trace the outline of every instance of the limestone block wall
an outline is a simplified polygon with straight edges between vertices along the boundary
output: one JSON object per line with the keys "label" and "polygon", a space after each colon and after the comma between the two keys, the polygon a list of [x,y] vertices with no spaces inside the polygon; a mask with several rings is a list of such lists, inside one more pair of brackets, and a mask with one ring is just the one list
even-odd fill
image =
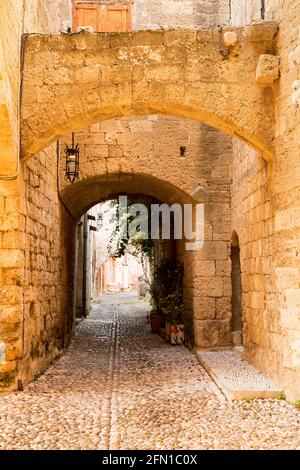
{"label": "limestone block wall", "polygon": [[133,0],[133,29],[156,29],[172,27],[187,28],[195,27],[196,28],[202,25],[210,25],[227,23],[229,19],[229,4],[228,0],[162,0]]}
{"label": "limestone block wall", "polygon": [[[2,352],[0,362],[0,391],[16,386],[18,362],[22,354],[22,284],[24,272],[24,238],[22,234],[23,218],[21,214],[21,206],[20,193],[23,188],[22,181],[18,180],[0,180],[0,303],[0,339]],[[0,83],[1,89],[0,96],[0,174],[15,174],[17,167],[17,163],[19,147],[19,101],[20,63],[19,57],[22,26],[22,1],[13,1],[0,1]]]}
{"label": "limestone block wall", "polygon": [[[256,82],[256,72],[259,56],[273,50],[273,36],[277,31],[277,27],[269,24],[264,26],[256,25],[251,28],[252,34],[259,34],[262,39],[255,44],[247,40],[246,28],[235,28],[238,41],[234,58],[226,60],[220,52],[220,36],[218,28],[202,28],[196,32],[192,30],[143,31],[100,34],[91,33],[47,35],[27,35],[24,45],[24,83],[22,91],[22,157],[29,157],[62,135],[100,121],[123,115],[169,114],[194,119],[241,137],[263,151],[269,159],[273,152],[274,96],[269,88],[261,88]],[[233,27],[226,26],[227,31]],[[40,60],[36,61],[37,54]]]}
{"label": "limestone block wall", "polygon": [[57,197],[56,160],[56,146],[53,145],[22,166],[20,177],[16,182],[0,182],[0,290],[1,294],[0,315],[0,338],[4,351],[0,367],[0,389],[12,389],[16,387],[17,379],[21,379],[25,382],[33,378],[36,373],[42,371],[46,365],[68,342],[72,327],[71,297],[72,293],[72,276],[73,222],[61,205]]}
{"label": "limestone block wall", "polygon": [[24,276],[24,245],[25,241],[22,232],[22,228],[24,220],[21,214],[20,189],[20,181],[0,181],[0,300],[0,341],[2,345],[2,351],[0,365],[0,390],[16,385],[18,362],[22,354],[22,304],[23,300],[22,287]]}
{"label": "limestone block wall", "polygon": [[[0,364],[0,390],[16,389],[18,379],[28,380],[33,378],[57,352],[67,340],[69,331],[68,315],[66,295],[70,269],[66,267],[64,254],[69,242],[68,233],[60,219],[60,206],[57,199],[56,186],[55,153],[51,153],[51,164],[47,165],[47,155],[36,156],[28,165],[23,166],[17,178],[10,180],[0,179],[0,340],[1,347]],[[6,0],[0,2],[0,119],[1,123],[0,136],[0,149],[1,153],[0,174],[12,175],[16,173],[19,147],[19,103],[21,44],[21,32],[41,32],[58,31],[66,14],[66,6],[69,2],[62,1],[22,0]],[[12,144],[7,140],[8,132],[12,134]],[[56,231],[56,245],[51,244]],[[63,5],[62,16],[57,7]],[[30,197],[26,203],[26,196]],[[39,214],[38,220],[35,214]]]}
{"label": "limestone block wall", "polygon": [[24,32],[28,33],[37,32],[35,33],[45,32],[52,33],[66,30],[67,28],[72,26],[72,0],[25,0],[23,13],[24,15]]}
{"label": "limestone block wall", "polygon": [[130,4],[132,11],[132,29],[137,30],[144,29],[177,28],[185,28],[198,27],[202,25],[212,25],[228,23],[229,19],[230,4],[229,0],[92,0],[87,3],[99,3],[104,5],[123,4]]}
{"label": "limestone block wall", "polygon": [[47,363],[59,353],[68,343],[73,324],[72,319],[72,262],[74,231],[73,221],[58,200],[57,191],[57,182],[56,145],[53,144],[25,164],[23,168],[23,173],[25,185],[24,204],[24,223],[25,253],[23,287],[23,333],[22,356],[19,375],[26,380],[32,379],[35,373],[44,369]]}
{"label": "limestone block wall", "polygon": [[[300,35],[299,0],[287,2],[276,0],[265,0],[266,18],[279,21],[280,27],[277,37],[275,53],[281,57],[281,76],[273,88],[276,98],[276,121],[275,140],[276,154],[272,162],[265,164],[258,155],[246,146],[235,142],[233,146],[233,175],[232,226],[237,230],[240,237],[243,286],[243,302],[245,351],[252,363],[280,384],[291,401],[299,400],[300,380],[300,263],[299,253],[300,241],[299,209],[300,205],[299,119],[299,108],[297,104],[297,88],[294,83],[299,78],[300,56]],[[232,18],[235,24],[243,24],[253,18],[252,14],[258,14],[258,6],[256,1],[247,2],[247,10],[241,10],[242,2],[238,1],[232,11]]]}
{"label": "limestone block wall", "polygon": [[[113,119],[91,125],[87,128],[75,133],[75,141],[80,147],[80,181],[106,174],[120,173],[137,174],[148,174],[158,179],[166,181],[190,195],[196,192],[201,197],[208,197],[211,191],[218,189],[222,192],[228,190],[231,179],[230,159],[231,137],[223,134],[212,128],[191,120],[167,116],[150,115],[146,118],[140,117]],[[63,195],[67,193],[67,189],[73,187],[64,179],[65,171],[65,144],[71,145],[71,135],[60,141],[60,189]],[[70,210],[76,218],[81,212],[76,200],[67,199]],[[82,209],[93,202],[86,193],[87,199],[81,202]],[[184,154],[182,157],[180,147],[184,147]]]}
{"label": "limestone block wall", "polygon": [[184,289],[186,314],[194,316],[194,324],[195,344],[197,348],[210,348],[228,346],[232,345],[231,316],[231,268],[230,255],[231,207],[230,184],[232,176],[231,172],[232,156],[232,145],[231,138],[226,137],[216,130],[207,129],[208,133],[205,136],[205,125],[202,129],[204,139],[200,163],[201,167],[207,166],[209,176],[206,181],[206,192],[201,185],[198,189],[198,197],[205,202],[204,215],[205,219],[204,244],[201,250],[192,252],[186,251],[184,245],[185,241],[178,243],[178,257],[183,261],[185,269],[185,278]]}
{"label": "limestone block wall", "polygon": [[242,25],[249,24],[253,21],[256,21],[262,19],[263,13],[263,0],[231,0],[230,3],[231,22],[236,25]]}
{"label": "limestone block wall", "polygon": [[244,344],[247,357],[253,363],[260,363],[265,372],[270,373],[271,368],[275,374],[278,366],[278,360],[275,356],[275,348],[280,342],[280,323],[275,309],[274,288],[274,233],[273,229],[274,221],[274,213],[272,195],[272,185],[270,167],[257,152],[235,139],[233,143],[233,173],[232,196],[232,230],[236,232],[239,238],[242,276],[242,300]]}
{"label": "limestone block wall", "polygon": [[17,156],[19,144],[19,96],[20,74],[20,52],[21,38],[23,23],[23,1],[19,0],[8,0],[0,2],[0,67],[5,85],[6,102],[8,107],[13,135],[14,148]]}
{"label": "limestone block wall", "polygon": [[21,62],[21,37],[22,33],[49,32],[58,32],[66,26],[71,24],[71,0],[6,0],[0,2],[0,73],[3,77],[5,84],[6,96],[10,117],[14,143],[17,155],[19,140],[19,94]]}
{"label": "limestone block wall", "polygon": [[280,32],[277,39],[277,52],[281,57],[281,78],[276,87],[276,114],[277,118],[275,139],[276,155],[273,164],[272,179],[275,220],[274,225],[275,263],[276,303],[277,307],[276,312],[282,332],[280,362],[280,373],[285,379],[291,399],[298,400],[300,395],[300,264],[300,225],[299,221],[300,205],[300,162],[299,158],[300,142],[300,118],[299,107],[294,96],[295,90],[294,81],[299,79],[300,67],[300,19],[299,12],[300,4],[299,0],[288,2],[277,1],[276,6],[276,13],[281,22]]}

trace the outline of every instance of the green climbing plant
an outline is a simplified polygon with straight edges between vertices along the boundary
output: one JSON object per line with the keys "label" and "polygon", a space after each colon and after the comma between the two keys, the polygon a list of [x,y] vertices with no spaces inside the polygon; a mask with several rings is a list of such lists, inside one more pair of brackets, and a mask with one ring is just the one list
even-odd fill
{"label": "green climbing plant", "polygon": [[[145,257],[151,262],[153,261],[154,251],[154,242],[151,238],[151,212],[149,208],[150,204],[144,204],[147,208],[147,220],[145,222],[148,228],[148,233],[143,232],[142,226],[143,224],[136,225],[136,222],[142,214],[131,215],[129,208],[137,202],[129,199],[128,198],[126,215],[122,217],[118,200],[114,201],[116,217],[115,225],[109,242],[108,251],[113,258],[120,258],[127,252],[128,252],[142,259]],[[131,233],[130,228],[132,224],[135,224],[135,233],[132,238],[128,235]],[[127,235],[124,237],[124,232]]]}

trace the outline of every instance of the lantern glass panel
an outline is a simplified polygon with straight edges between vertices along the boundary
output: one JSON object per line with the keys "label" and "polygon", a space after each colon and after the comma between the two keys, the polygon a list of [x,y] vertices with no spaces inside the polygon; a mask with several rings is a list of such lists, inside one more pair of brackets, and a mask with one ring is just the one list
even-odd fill
{"label": "lantern glass panel", "polygon": [[78,143],[75,148],[73,141],[72,143],[72,147],[68,147],[67,145],[65,150],[66,156],[66,172],[65,179],[73,183],[79,178],[79,148]]}

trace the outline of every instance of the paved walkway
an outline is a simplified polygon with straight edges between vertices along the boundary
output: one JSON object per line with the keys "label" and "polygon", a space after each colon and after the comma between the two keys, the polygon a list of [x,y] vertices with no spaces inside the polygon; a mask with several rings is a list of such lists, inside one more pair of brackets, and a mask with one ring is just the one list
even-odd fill
{"label": "paved walkway", "polygon": [[38,380],[21,392],[0,396],[0,449],[245,449],[300,448],[300,412],[283,401],[227,402],[191,352],[180,346],[169,346],[159,337],[150,333],[146,318],[146,305],[129,296],[117,297],[107,296],[101,304],[95,305],[91,316],[80,324],[76,336],[64,356],[59,360]]}

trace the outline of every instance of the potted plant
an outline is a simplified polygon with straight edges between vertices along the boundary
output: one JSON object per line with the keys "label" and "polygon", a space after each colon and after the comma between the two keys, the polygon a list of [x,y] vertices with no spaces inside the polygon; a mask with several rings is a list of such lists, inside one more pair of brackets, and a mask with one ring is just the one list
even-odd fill
{"label": "potted plant", "polygon": [[153,321],[150,314],[150,323],[152,320],[158,328],[159,321],[157,317],[160,317],[161,321],[159,329],[161,329],[165,326],[165,331],[166,339],[172,344],[182,344],[184,340],[184,327],[182,321],[184,308],[183,303],[183,291],[182,287],[183,273],[183,265],[177,263],[176,261],[167,259],[162,261],[160,265],[155,270],[150,290],[153,308]]}
{"label": "potted plant", "polygon": [[163,317],[162,317],[155,312],[151,312],[150,315],[150,322],[151,332],[157,334],[159,334],[161,329],[163,325]]}
{"label": "potted plant", "polygon": [[179,345],[184,343],[184,324],[182,320],[184,309],[183,301],[182,296],[182,289],[176,289],[173,293],[168,295],[166,299],[166,308],[165,306],[164,311],[166,322],[166,339],[170,344],[175,345]]}
{"label": "potted plant", "polygon": [[154,276],[150,284],[149,294],[150,292],[150,300],[152,308],[149,318],[151,330],[151,332],[159,334],[161,329],[163,326],[163,316],[161,308],[161,286],[157,275],[154,272]]}

